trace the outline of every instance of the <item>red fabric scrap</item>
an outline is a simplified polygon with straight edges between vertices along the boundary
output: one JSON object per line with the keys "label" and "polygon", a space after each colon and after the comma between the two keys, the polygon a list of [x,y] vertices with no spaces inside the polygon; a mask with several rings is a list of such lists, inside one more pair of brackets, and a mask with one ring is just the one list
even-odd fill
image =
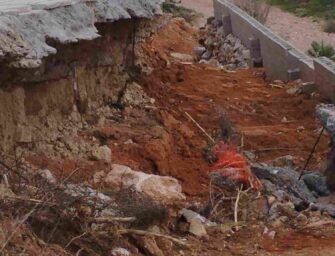
{"label": "red fabric scrap", "polygon": [[248,165],[245,157],[241,154],[237,152],[236,148],[232,146],[227,144],[223,141],[219,141],[214,147],[212,151],[215,156],[216,156],[217,160],[213,165],[213,170],[218,170],[222,176],[231,179],[240,183],[248,187],[255,188],[253,189],[259,190],[262,186],[260,180],[253,174]]}

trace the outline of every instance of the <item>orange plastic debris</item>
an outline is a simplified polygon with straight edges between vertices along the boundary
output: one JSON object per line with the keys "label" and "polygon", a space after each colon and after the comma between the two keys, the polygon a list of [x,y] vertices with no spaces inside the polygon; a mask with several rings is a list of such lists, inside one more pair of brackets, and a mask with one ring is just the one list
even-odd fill
{"label": "orange plastic debris", "polygon": [[236,148],[232,146],[227,144],[223,141],[219,141],[213,148],[213,154],[216,156],[217,160],[213,165],[213,169],[219,171],[222,176],[236,181],[248,187],[255,188],[253,189],[259,190],[262,186],[261,182],[252,172],[248,166],[246,158],[241,154],[237,152]]}

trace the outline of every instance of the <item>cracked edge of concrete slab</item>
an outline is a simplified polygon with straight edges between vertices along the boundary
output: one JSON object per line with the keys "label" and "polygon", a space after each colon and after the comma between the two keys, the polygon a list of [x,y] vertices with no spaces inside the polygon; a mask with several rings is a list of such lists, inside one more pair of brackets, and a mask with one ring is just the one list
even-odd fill
{"label": "cracked edge of concrete slab", "polygon": [[55,42],[63,44],[75,43],[81,40],[92,40],[100,36],[95,25],[97,23],[111,23],[122,19],[141,18],[151,18],[157,14],[161,14],[161,3],[165,0],[28,0],[26,1],[18,0],[0,2],[0,61],[13,68],[22,68],[26,69],[39,67],[42,63],[42,59],[52,54],[56,54],[57,50],[49,42]]}

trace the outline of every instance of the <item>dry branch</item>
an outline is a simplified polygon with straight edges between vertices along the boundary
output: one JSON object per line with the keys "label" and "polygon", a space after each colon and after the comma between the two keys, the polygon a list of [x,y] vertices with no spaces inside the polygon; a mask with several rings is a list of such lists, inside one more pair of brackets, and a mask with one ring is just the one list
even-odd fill
{"label": "dry branch", "polygon": [[122,235],[127,234],[131,234],[145,236],[145,235],[149,236],[162,237],[168,239],[177,244],[181,246],[188,247],[189,247],[189,245],[183,241],[174,237],[168,235],[160,234],[158,233],[141,230],[129,229],[124,229],[122,230],[118,230],[117,232]]}
{"label": "dry branch", "polygon": [[242,185],[241,188],[238,189],[238,191],[235,203],[234,212],[234,222],[237,223],[238,223],[238,206],[240,198],[240,197],[242,190]]}
{"label": "dry branch", "polygon": [[194,119],[193,118],[189,113],[185,112],[184,112],[187,117],[203,132],[208,138],[211,142],[215,144],[215,140],[206,132],[204,128],[202,128],[198,122]]}
{"label": "dry branch", "polygon": [[106,223],[125,222],[132,222],[136,221],[136,217],[98,217],[100,218],[95,218],[90,220],[90,223],[95,223],[99,224]]}

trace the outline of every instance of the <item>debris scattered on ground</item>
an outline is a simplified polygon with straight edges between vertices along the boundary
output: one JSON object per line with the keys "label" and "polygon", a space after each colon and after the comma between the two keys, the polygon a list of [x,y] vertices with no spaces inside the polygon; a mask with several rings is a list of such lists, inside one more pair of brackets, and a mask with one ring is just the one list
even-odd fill
{"label": "debris scattered on ground", "polygon": [[218,61],[219,65],[227,67],[228,69],[243,68],[247,67],[250,60],[250,52],[242,43],[240,39],[231,34],[227,34],[224,28],[220,22],[214,19],[208,19],[208,23],[200,31],[200,37],[199,41],[201,45],[195,48],[194,50],[198,60],[210,61],[208,60],[213,59]]}
{"label": "debris scattered on ground", "polygon": [[[195,44],[194,31],[179,19],[165,25],[160,35],[153,37],[143,46],[141,59],[145,59],[147,65],[137,83],[129,83],[121,95],[117,95],[118,105],[97,106],[95,114],[82,121],[80,115],[72,115],[73,123],[55,135],[49,146],[62,153],[56,157],[46,150],[44,155],[30,151],[29,164],[20,165],[19,157],[10,161],[0,161],[1,180],[0,191],[1,205],[0,242],[9,256],[24,251],[30,255],[46,254],[51,255],[115,255],[119,256],[138,255],[238,255],[278,253],[306,248],[305,243],[313,242],[316,249],[332,244],[335,233],[330,229],[334,222],[329,216],[335,216],[334,204],[324,174],[307,170],[299,181],[297,168],[304,163],[321,125],[314,120],[314,108],[318,99],[296,93],[287,95],[287,85],[278,80],[269,87],[263,80],[260,70],[248,69],[231,72],[207,65],[184,65],[186,56],[190,61]],[[311,162],[311,169],[318,170],[327,149],[327,138],[325,134]],[[212,53],[202,46],[195,49],[197,56],[215,55],[209,59],[216,61],[218,48],[208,40],[208,45],[214,46]],[[230,42],[222,42],[221,47],[227,43],[235,55],[244,50],[237,40],[228,36]],[[332,119],[328,113],[323,121],[332,132]],[[231,118],[228,125],[218,108],[225,109]],[[203,151],[212,152],[210,164],[203,156]],[[248,60],[233,63],[234,67],[243,66]],[[187,54],[182,58],[175,58],[172,53]],[[199,126],[194,125],[184,113],[188,114]],[[237,135],[238,139],[225,140],[232,135]],[[212,39],[219,33],[219,24]],[[333,107],[322,105],[325,110]],[[300,246],[292,245],[292,240]],[[210,176],[208,170],[214,171]]]}

